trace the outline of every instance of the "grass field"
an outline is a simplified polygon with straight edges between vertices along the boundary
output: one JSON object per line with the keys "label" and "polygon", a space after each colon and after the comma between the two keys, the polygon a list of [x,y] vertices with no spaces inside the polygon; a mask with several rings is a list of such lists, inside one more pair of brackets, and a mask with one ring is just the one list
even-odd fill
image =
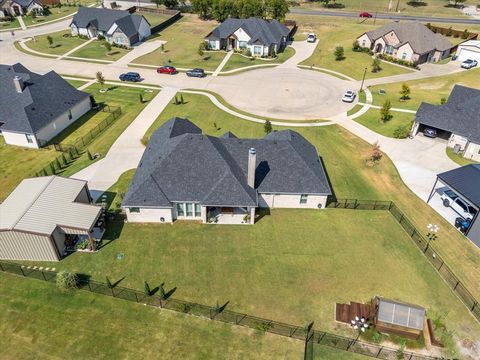
{"label": "grass field", "polygon": [[[381,106],[385,100],[390,99],[392,107],[417,110],[421,102],[425,102],[433,104],[440,104],[442,97],[447,99],[454,85],[457,84],[475,88],[480,88],[480,68],[439,77],[434,77],[418,80],[403,82],[410,87],[411,92],[409,101],[400,101],[400,92],[403,83],[397,83],[385,84],[369,87],[373,97],[373,104]],[[386,91],[386,95],[379,95],[380,88]]]}
{"label": "grass field", "polygon": [[60,8],[50,8],[50,14],[45,16],[37,16],[36,18],[32,18],[32,16],[24,16],[23,19],[27,27],[33,25],[40,25],[46,22],[54,21],[59,19],[73,14],[78,11],[79,7],[77,6],[63,6]]}
{"label": "grass field", "polygon": [[[63,35],[71,35],[70,29],[57,32],[43,35],[36,36],[35,41],[31,40],[28,41],[24,44],[31,49],[40,52],[48,54],[57,55],[62,55],[73,49],[78,46],[85,44],[86,40],[71,36],[67,37],[63,37]],[[52,37],[53,43],[51,47],[50,46],[47,39],[48,36]]]}
{"label": "grass field", "polygon": [[411,113],[406,113],[391,111],[391,119],[383,123],[380,120],[380,110],[371,108],[364,114],[354,119],[355,121],[382,135],[389,137],[394,137],[394,132],[398,127],[402,126],[406,126],[410,129],[413,121],[416,115]]}
{"label": "grass field", "polygon": [[295,54],[295,50],[291,47],[286,47],[283,52],[279,53],[276,59],[272,60],[261,60],[253,58],[248,58],[239,54],[233,54],[222,70],[223,71],[227,71],[244,67],[256,65],[275,64],[279,64],[284,62]]}
{"label": "grass field", "polygon": [[[382,70],[376,73],[371,72],[372,57],[366,53],[354,52],[352,49],[352,45],[356,38],[365,32],[381,26],[378,22],[375,26],[372,21],[367,21],[363,24],[357,20],[335,18],[306,16],[295,16],[294,18],[300,26],[296,33],[300,36],[303,33],[316,33],[318,38],[318,44],[312,56],[301,63],[303,65],[325,68],[339,72],[358,80],[362,79],[364,73],[364,69],[367,68],[366,79],[403,74],[413,71],[390,64],[386,63],[381,64]],[[333,52],[338,45],[344,47],[345,59],[340,61],[336,61]]]}
{"label": "grass field", "polygon": [[119,59],[128,53],[130,50],[125,49],[112,46],[110,52],[104,47],[105,41],[99,41],[95,40],[76,51],[69,56],[76,57],[86,58],[94,60],[96,59],[103,60],[107,60],[114,61]]}
{"label": "grass field", "polygon": [[134,14],[144,16],[147,21],[149,22],[151,27],[154,27],[159,24],[171,17],[168,15],[146,12],[138,11]]}
{"label": "grass field", "polygon": [[87,83],[87,81],[75,80],[66,80],[68,83],[77,88],[78,88]]}
{"label": "grass field", "polygon": [[204,37],[218,25],[215,21],[205,21],[201,20],[195,15],[183,14],[182,18],[151,38],[166,41],[163,53],[160,48],[148,54],[142,56],[134,60],[133,63],[162,66],[163,65],[170,65],[181,68],[191,68],[198,67],[212,71],[216,69],[226,54],[223,52],[214,53],[206,51],[202,57],[198,53],[199,44],[203,42]]}
{"label": "grass field", "polygon": [[0,30],[4,30],[11,29],[19,28],[20,26],[20,25],[17,19],[15,17],[13,20],[8,22],[4,22],[0,23]]}
{"label": "grass field", "polygon": [[460,154],[456,154],[454,153],[452,148],[447,147],[446,149],[446,153],[449,158],[461,166],[471,164],[478,164],[478,162],[465,158]]}
{"label": "grass field", "polygon": [[[92,154],[99,153],[103,157],[116,139],[147,104],[139,104],[139,92],[147,101],[158,92],[144,93],[142,89],[118,86],[112,86],[108,92],[103,94],[99,92],[100,86],[95,84],[85,90],[93,95],[98,103],[104,102],[112,106],[122,106],[122,116],[105,131],[100,134],[88,147]],[[0,140],[0,178],[2,182],[0,189],[0,202],[4,199],[22,179],[33,175],[60,154],[52,149],[29,149],[4,144],[3,136]],[[72,126],[59,135],[63,142],[73,143],[79,136],[84,134],[108,114],[98,112],[95,116],[79,119],[80,127]],[[74,162],[61,173],[65,176],[69,176],[92,163],[85,152]]]}
{"label": "grass field", "polygon": [[0,273],[0,290],[1,294],[0,311],[2,315],[0,330],[3,335],[0,340],[1,357],[5,359],[33,359],[37,360],[50,359],[151,359],[160,357],[171,359],[225,359],[225,354],[229,354],[229,359],[300,359],[303,355],[303,343],[274,335],[261,333],[243,328],[168,311],[164,311],[125,301],[80,291],[64,292],[57,290],[54,284],[26,278]]}

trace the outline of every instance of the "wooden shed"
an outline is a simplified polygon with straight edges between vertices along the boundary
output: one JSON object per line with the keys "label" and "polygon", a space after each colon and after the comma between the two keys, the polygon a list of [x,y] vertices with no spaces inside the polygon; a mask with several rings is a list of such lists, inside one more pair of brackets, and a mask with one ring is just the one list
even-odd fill
{"label": "wooden shed", "polygon": [[413,339],[416,339],[423,333],[426,313],[425,309],[419,306],[400,302],[379,297],[375,297],[375,303],[376,309],[374,321],[375,326],[378,331],[401,336]]}

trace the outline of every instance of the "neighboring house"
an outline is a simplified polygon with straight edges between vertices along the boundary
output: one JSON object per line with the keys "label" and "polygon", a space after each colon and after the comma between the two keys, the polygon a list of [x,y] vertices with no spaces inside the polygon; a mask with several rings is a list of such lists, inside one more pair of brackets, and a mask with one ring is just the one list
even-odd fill
{"label": "neighboring house", "polygon": [[471,160],[480,161],[480,90],[457,85],[455,85],[446,103],[442,105],[434,105],[422,102],[417,112],[411,133],[412,137],[428,128],[433,128],[437,130],[438,136],[448,140],[447,146],[454,149],[455,152],[462,152],[464,157]]}
{"label": "neighboring house", "polygon": [[74,247],[75,242],[86,240],[95,248],[95,239],[100,239],[103,230],[95,227],[102,215],[102,208],[93,204],[85,181],[54,176],[25,179],[20,183],[0,206],[0,259],[25,260],[58,261],[63,257],[68,247]]}
{"label": "neighboring house", "polygon": [[115,10],[100,8],[81,7],[74,16],[70,25],[72,35],[82,35],[90,38],[94,38],[101,34],[109,42],[130,47],[135,44],[148,38],[151,34],[149,22],[143,16],[131,14],[127,11],[121,10]]}
{"label": "neighboring house", "polygon": [[16,17],[17,16],[22,16],[34,12],[37,14],[43,14],[43,6],[41,0],[0,0],[0,18],[8,16]]}
{"label": "neighboring house", "polygon": [[437,62],[447,57],[450,53],[452,45],[443,35],[437,34],[424,25],[418,22],[391,22],[378,29],[367,32],[357,38],[359,45],[364,48],[368,48],[374,52],[388,55],[398,59],[413,63],[420,64],[427,62]]}
{"label": "neighboring house", "polygon": [[20,64],[11,65],[0,65],[0,124],[0,132],[7,144],[36,148],[43,146],[63,130],[69,126],[91,109],[91,102],[89,94],[78,90],[53,71],[51,71],[44,75],[37,74],[30,71]]}
{"label": "neighboring house", "polygon": [[434,197],[439,188],[446,186],[450,189],[466,203],[474,207],[477,211],[465,232],[465,234],[476,246],[480,248],[480,164],[471,164],[438,174],[436,180],[429,197],[427,203]]}
{"label": "neighboring house", "polygon": [[172,118],[160,127],[152,136],[139,165],[122,204],[129,222],[161,222],[170,223],[177,219],[233,224],[254,223],[256,208],[309,208],[314,209],[325,208],[331,190],[322,163],[314,146],[299,134],[290,130],[281,131],[270,133],[262,139],[240,139],[228,132],[219,138],[202,134],[202,130],[186,119]]}
{"label": "neighboring house", "polygon": [[251,55],[260,57],[273,56],[283,50],[289,37],[290,30],[284,25],[277,20],[266,20],[253,17],[245,19],[228,18],[204,38],[207,44],[209,50],[250,50]]}
{"label": "neighboring house", "polygon": [[480,41],[478,40],[468,40],[458,45],[458,47],[455,56],[456,54],[456,60],[462,62],[469,59],[475,60],[480,63]]}

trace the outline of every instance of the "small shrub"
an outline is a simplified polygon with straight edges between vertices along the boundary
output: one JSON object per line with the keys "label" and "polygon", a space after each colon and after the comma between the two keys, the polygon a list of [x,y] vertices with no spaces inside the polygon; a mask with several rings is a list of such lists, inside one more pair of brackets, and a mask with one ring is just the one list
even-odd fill
{"label": "small shrub", "polygon": [[199,45],[198,50],[198,54],[199,56],[203,56],[204,54],[205,48],[206,50],[206,44],[203,40]]}
{"label": "small shrub", "polygon": [[105,36],[102,35],[102,34],[98,34],[100,35],[97,35],[97,39],[100,40],[105,40]]}
{"label": "small shrub", "polygon": [[335,48],[334,53],[335,59],[336,61],[340,61],[345,59],[344,52],[344,48],[340,46],[339,46]]}
{"label": "small shrub", "polygon": [[374,73],[376,73],[382,70],[380,63],[380,60],[378,58],[374,58],[372,62],[372,70],[370,70]]}
{"label": "small shrub", "polygon": [[78,279],[77,274],[66,271],[61,271],[57,273],[56,278],[56,286],[60,289],[66,290],[70,289],[77,288],[78,284]]}
{"label": "small shrub", "polygon": [[380,120],[383,124],[384,123],[390,120],[392,117],[390,110],[391,110],[391,104],[390,100],[387,99],[382,106],[382,107],[380,110]]}
{"label": "small shrub", "polygon": [[446,97],[442,97],[440,100],[440,104],[442,105],[446,103],[447,102],[447,98]]}
{"label": "small shrub", "polygon": [[258,322],[254,324],[255,329],[264,333],[265,333],[271,329],[272,328],[272,324],[268,323],[260,322]]}
{"label": "small shrub", "polygon": [[267,121],[264,124],[264,131],[267,135],[268,134],[272,132],[272,125],[270,121],[269,120],[265,120]]}
{"label": "small shrub", "polygon": [[250,49],[246,48],[243,50],[242,51],[243,55],[250,57],[252,56]]}
{"label": "small shrub", "polygon": [[410,126],[406,125],[400,125],[394,130],[393,135],[395,138],[399,139],[403,139],[408,137],[410,133]]}
{"label": "small shrub", "polygon": [[470,34],[469,35],[468,29],[465,29],[462,34],[461,37],[462,39],[466,39],[468,38]]}
{"label": "small shrub", "polygon": [[359,40],[355,40],[352,45],[352,50],[356,52],[362,51],[362,49],[358,41]]}

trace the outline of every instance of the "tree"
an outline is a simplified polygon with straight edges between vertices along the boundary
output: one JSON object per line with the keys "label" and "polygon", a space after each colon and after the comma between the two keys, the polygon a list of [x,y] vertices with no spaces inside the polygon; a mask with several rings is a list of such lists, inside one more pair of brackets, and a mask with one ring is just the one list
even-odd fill
{"label": "tree", "polygon": [[180,94],[180,100],[181,104],[185,104],[183,96],[183,94]]}
{"label": "tree", "polygon": [[193,12],[198,14],[200,18],[205,19],[209,17],[211,13],[213,0],[191,0],[192,8]]}
{"label": "tree", "polygon": [[264,131],[267,135],[268,134],[272,132],[272,126],[270,121],[269,120],[265,120],[267,121],[264,124]]}
{"label": "tree", "polygon": [[285,19],[286,14],[289,12],[289,6],[287,0],[266,0],[266,12],[269,16],[270,17],[274,19],[281,20]]}
{"label": "tree", "polygon": [[380,60],[378,58],[374,58],[373,62],[372,63],[372,72],[375,73],[381,71]]}
{"label": "tree", "polygon": [[[454,7],[457,8],[459,3],[463,4],[466,0],[453,0],[454,2]],[[451,0],[448,0],[449,3],[451,3]]]}
{"label": "tree", "polygon": [[243,18],[256,17],[265,18],[265,3],[261,0],[234,0],[234,6],[231,15],[233,17]]}
{"label": "tree", "polygon": [[231,0],[212,0],[212,15],[213,19],[218,20],[216,21],[222,22],[228,18],[232,13],[234,6],[233,1]]}
{"label": "tree", "polygon": [[199,45],[198,50],[198,54],[199,56],[203,56],[204,55],[204,51],[206,47],[206,45],[205,41],[202,41]]}
{"label": "tree", "polygon": [[401,100],[405,100],[404,101],[410,98],[409,96],[411,91],[409,86],[408,85],[404,83],[403,85],[402,83],[402,90],[400,91],[401,99]]}
{"label": "tree", "polygon": [[171,9],[177,6],[178,4],[178,0],[163,0],[163,4],[168,8]]}
{"label": "tree", "polygon": [[382,106],[382,107],[380,110],[380,121],[383,123],[390,120],[392,116],[390,111],[391,109],[391,104],[390,100],[387,99]]}
{"label": "tree", "polygon": [[96,74],[96,81],[102,86],[103,86],[105,82],[105,78],[103,76],[102,72],[98,71]]}
{"label": "tree", "polygon": [[50,47],[54,46],[53,45],[53,41],[54,42],[52,37],[51,37],[49,34],[46,38],[48,42],[49,46]]}
{"label": "tree", "polygon": [[104,43],[104,46],[108,53],[109,52],[110,52],[112,48],[111,44],[107,41]]}
{"label": "tree", "polygon": [[361,47],[358,41],[359,40],[355,40],[352,45],[352,50],[355,51],[360,51],[361,49]]}
{"label": "tree", "polygon": [[152,0],[152,1],[156,6],[157,8],[161,5],[163,4],[163,0]]}
{"label": "tree", "polygon": [[340,46],[339,46],[335,48],[334,53],[335,59],[336,61],[340,61],[344,59],[345,59],[344,52],[344,48]]}

